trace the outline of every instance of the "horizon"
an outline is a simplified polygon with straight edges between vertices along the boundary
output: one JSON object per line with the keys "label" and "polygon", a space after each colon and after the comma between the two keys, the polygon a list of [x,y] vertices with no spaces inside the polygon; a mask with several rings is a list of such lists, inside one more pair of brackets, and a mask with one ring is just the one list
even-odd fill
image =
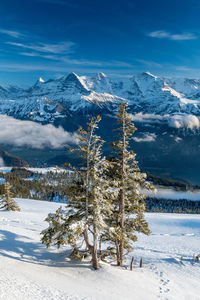
{"label": "horizon", "polygon": [[72,0],[34,0],[28,1],[2,0],[0,6],[1,21],[0,30],[1,45],[0,74],[0,84],[32,85],[39,77],[55,79],[69,73],[74,72],[81,76],[103,72],[109,76],[125,76],[140,73],[147,70],[158,76],[175,77],[200,78],[199,48],[200,44],[200,22],[199,18],[200,4],[198,0],[187,1],[169,0],[164,6],[159,0],[145,1],[131,0],[105,1],[77,0],[75,4]]}

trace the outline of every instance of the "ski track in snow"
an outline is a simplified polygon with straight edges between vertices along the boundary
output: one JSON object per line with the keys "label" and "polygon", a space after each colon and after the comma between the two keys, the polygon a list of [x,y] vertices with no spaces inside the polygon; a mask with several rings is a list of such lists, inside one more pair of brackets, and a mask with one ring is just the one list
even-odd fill
{"label": "ski track in snow", "polygon": [[[89,262],[73,262],[66,258],[68,248],[58,250],[54,248],[47,249],[41,244],[39,232],[48,226],[44,220],[48,213],[55,211],[61,204],[33,200],[17,199],[22,211],[18,212],[12,212],[0,211],[0,300],[37,300],[41,299],[56,300],[150,300],[158,299],[163,300],[200,300],[199,292],[200,288],[200,263],[193,263],[192,256],[200,252],[200,215],[159,214],[154,213],[146,215],[152,232],[150,236],[139,235],[139,240],[134,245],[134,251],[130,253],[125,262],[125,268],[120,268],[102,263],[102,269],[93,272]],[[132,255],[135,257],[134,268],[132,272],[129,271],[129,266]],[[139,269],[139,259],[143,257],[143,268]],[[183,255],[183,264],[179,261]]]}

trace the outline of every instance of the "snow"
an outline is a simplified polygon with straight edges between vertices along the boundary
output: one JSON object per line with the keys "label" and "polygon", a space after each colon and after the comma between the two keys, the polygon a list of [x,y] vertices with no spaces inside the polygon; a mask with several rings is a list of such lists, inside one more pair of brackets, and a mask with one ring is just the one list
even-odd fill
{"label": "snow", "polygon": [[118,105],[119,101],[123,100],[128,102],[133,112],[142,112],[146,114],[151,113],[158,115],[175,114],[183,114],[200,115],[200,80],[196,79],[183,79],[179,78],[171,79],[156,76],[148,72],[144,72],[130,77],[114,79],[107,76],[103,73],[98,73],[94,76],[79,76],[75,73],[71,73],[58,79],[52,79],[45,81],[40,77],[34,86],[28,89],[24,89],[10,86],[4,88],[0,86],[0,113],[23,119],[31,119],[40,122],[53,122],[58,118],[62,118],[66,116],[66,109],[72,113],[93,108],[106,107],[111,111]]}
{"label": "snow", "polygon": [[[44,174],[46,174],[50,172],[57,173],[61,173],[66,172],[66,171],[66,169],[56,166],[58,167],[54,167],[38,168],[28,167],[24,169],[26,169],[35,173]],[[5,173],[10,173],[12,169],[12,167],[0,167],[0,172]],[[71,172],[72,171],[68,171],[67,172]]]}
{"label": "snow", "polygon": [[66,169],[58,167],[48,167],[44,168],[26,168],[26,169],[35,173],[44,174],[46,174],[50,172],[57,173],[62,173],[66,172]]}
{"label": "snow", "polygon": [[[134,299],[139,300],[167,299],[182,300],[188,299],[195,300],[200,299],[199,292],[200,263],[192,263],[193,254],[197,255],[200,251],[200,215],[161,214],[153,213],[146,214],[152,233],[149,237],[143,235],[139,236],[139,241],[135,243],[134,252],[129,255],[125,263],[127,267],[121,269],[113,265],[102,263],[102,268],[95,272],[88,261],[78,262],[67,259],[68,247],[58,250],[54,247],[47,249],[40,242],[40,232],[48,226],[44,220],[49,212],[54,212],[60,205],[55,203],[24,199],[16,199],[21,208],[21,212],[0,211],[0,264],[1,268],[0,277],[0,299],[15,300],[63,299],[68,300],[130,300]],[[133,254],[135,258],[134,271],[129,271],[128,267]],[[141,256],[143,260],[143,269],[138,267]],[[179,261],[183,255],[183,264]]]}
{"label": "snow", "polygon": [[41,76],[38,80],[39,82],[44,83],[45,82]]}
{"label": "snow", "polygon": [[12,167],[0,167],[0,172],[5,173],[10,173],[12,169]]}

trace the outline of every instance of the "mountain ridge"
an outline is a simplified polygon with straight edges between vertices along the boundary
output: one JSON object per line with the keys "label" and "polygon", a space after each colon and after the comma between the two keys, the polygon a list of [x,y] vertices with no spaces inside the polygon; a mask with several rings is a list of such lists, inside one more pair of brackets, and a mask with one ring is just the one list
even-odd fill
{"label": "mountain ridge", "polygon": [[126,101],[129,103],[131,113],[157,114],[161,115],[172,114],[190,114],[200,116],[200,79],[195,79],[181,78],[173,79],[156,76],[147,71],[124,79],[114,80],[110,78],[103,73],[98,73],[92,76],[80,76],[73,72],[56,79],[50,79],[45,81],[40,77],[33,86],[27,89],[23,89],[10,86],[0,86],[0,114],[6,114],[16,118],[25,119],[41,122],[53,122],[58,118],[62,118],[68,115],[82,113],[86,114],[97,111],[114,112],[121,100]]}

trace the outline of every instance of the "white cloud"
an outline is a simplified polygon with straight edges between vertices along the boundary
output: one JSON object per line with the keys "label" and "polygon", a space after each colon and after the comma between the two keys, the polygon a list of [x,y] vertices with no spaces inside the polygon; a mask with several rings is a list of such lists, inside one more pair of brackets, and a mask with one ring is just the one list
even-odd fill
{"label": "white cloud", "polygon": [[153,69],[153,67],[157,68],[161,68],[162,66],[162,65],[158,63],[153,61],[149,61],[141,59],[137,59],[136,61],[148,67],[152,67]]}
{"label": "white cloud", "polygon": [[82,59],[72,59],[68,57],[55,55],[51,55],[42,53],[43,54],[36,52],[20,52],[19,54],[24,56],[35,57],[39,57],[47,59],[59,61],[63,62],[67,64],[82,65],[99,66],[105,65],[103,64],[105,63],[98,61],[93,61]]}
{"label": "white cloud", "polygon": [[39,57],[48,59],[53,60],[61,60],[60,57],[59,57],[55,55],[44,54],[43,52],[43,54],[35,52],[20,52],[19,54],[24,56],[33,57]]}
{"label": "white cloud", "polygon": [[200,192],[189,192],[191,191],[185,192],[179,192],[172,189],[168,189],[158,188],[154,191],[148,191],[143,189],[140,191],[146,195],[154,198],[169,199],[175,200],[178,199],[185,199],[193,201],[199,200],[200,198]]}
{"label": "white cloud", "polygon": [[65,65],[60,65],[42,64],[32,64],[34,63],[27,64],[9,63],[2,63],[0,66],[1,70],[3,70],[9,72],[19,72],[36,71],[40,70],[44,71],[48,71],[63,72],[70,71],[71,69],[66,67]]}
{"label": "white cloud", "polygon": [[16,38],[24,37],[24,34],[21,33],[17,31],[2,29],[0,29],[0,33],[3,34]]}
{"label": "white cloud", "polygon": [[136,142],[154,142],[156,139],[156,134],[152,133],[146,133],[141,136],[143,137],[133,137],[133,140]]}
{"label": "white cloud", "polygon": [[[108,69],[105,70],[104,67],[117,67],[122,68],[123,66],[127,68],[131,68],[131,65],[121,62],[113,61],[109,62],[84,60],[74,59],[66,59],[58,58],[57,56],[49,55],[41,55],[39,54],[22,52],[21,54],[26,56],[35,57],[42,57],[48,59],[58,61],[55,63],[51,64],[50,62],[38,63],[34,63],[32,62],[28,64],[28,63],[19,64],[14,62],[2,63],[0,63],[0,67],[2,71],[12,72],[16,72],[21,71],[19,72],[36,71],[40,70],[43,71],[49,71],[62,72],[66,73],[67,71],[71,72],[71,69],[74,64],[75,71],[78,72],[83,72],[82,68],[86,66],[90,67],[96,67],[96,69],[92,68],[92,72],[99,72],[99,67],[103,71],[108,71]],[[132,77],[130,76],[128,75],[128,77]],[[120,77],[122,76],[121,74]]]}
{"label": "white cloud", "polygon": [[193,130],[200,128],[200,119],[197,117],[193,115],[169,115],[167,114],[162,116],[162,115],[147,114],[137,113],[139,114],[131,115],[132,120],[136,122],[150,123],[153,124],[160,124],[162,123],[167,125],[170,127],[179,129],[180,128],[187,128]]}
{"label": "white cloud", "polygon": [[191,33],[185,33],[181,34],[174,34],[170,35],[171,40],[193,40],[198,38],[195,34]]}
{"label": "white cloud", "polygon": [[179,128],[187,128],[192,129],[190,130],[196,129],[200,127],[200,122],[199,118],[193,115],[176,115],[169,118],[169,119],[168,123],[170,127]]}
{"label": "white cloud", "polygon": [[138,114],[130,114],[131,117],[133,121],[139,122],[150,123],[160,123],[160,122],[165,120],[165,116],[150,114],[136,113]]}
{"label": "white cloud", "polygon": [[124,67],[132,67],[132,65],[128,63],[120,61],[112,61],[108,62],[100,61],[95,61],[84,59],[75,59],[64,56],[52,55],[43,54],[35,52],[20,52],[19,54],[24,56],[35,57],[39,57],[52,60],[61,61],[67,64],[79,65],[88,66],[100,66],[98,67],[105,66]]}
{"label": "white cloud", "polygon": [[56,149],[61,148],[69,144],[78,143],[73,133],[66,132],[62,127],[57,128],[50,124],[46,125],[42,125],[38,123],[30,121],[25,121],[19,120],[9,117],[5,115],[0,115],[0,143],[10,145],[22,147],[25,146],[38,149],[41,149],[46,147]]}
{"label": "white cloud", "polygon": [[[73,52],[73,47],[76,43],[69,41],[61,42],[54,44],[40,42],[32,43],[25,43],[8,41],[6,44],[11,46],[16,47],[20,50],[17,54],[29,57],[42,58],[46,60],[53,60],[60,64],[59,66],[56,66],[55,63],[51,67],[49,64],[45,66],[37,65],[36,64],[32,65],[27,65],[21,64],[17,65],[16,63],[12,64],[7,63],[7,68],[15,71],[16,69],[23,70],[43,70],[66,71],[62,68],[72,65],[83,67],[83,66],[90,67],[88,66],[95,67],[106,67],[131,68],[134,66],[127,62],[114,60],[108,61],[89,60],[89,59],[70,57]],[[6,64],[2,64],[0,67],[6,68]]]}
{"label": "white cloud", "polygon": [[185,33],[177,34],[173,34],[167,31],[161,30],[157,31],[155,31],[148,33],[149,38],[150,37],[163,39],[178,40],[176,41],[185,40],[193,40],[198,38],[198,36],[193,33]]}
{"label": "white cloud", "polygon": [[69,41],[65,42],[62,42],[54,44],[41,43],[35,44],[29,44],[10,42],[6,42],[6,44],[7,44],[18,47],[32,50],[40,52],[49,53],[53,53],[58,54],[63,53],[67,54],[72,52],[72,48],[75,44],[73,42]]}

